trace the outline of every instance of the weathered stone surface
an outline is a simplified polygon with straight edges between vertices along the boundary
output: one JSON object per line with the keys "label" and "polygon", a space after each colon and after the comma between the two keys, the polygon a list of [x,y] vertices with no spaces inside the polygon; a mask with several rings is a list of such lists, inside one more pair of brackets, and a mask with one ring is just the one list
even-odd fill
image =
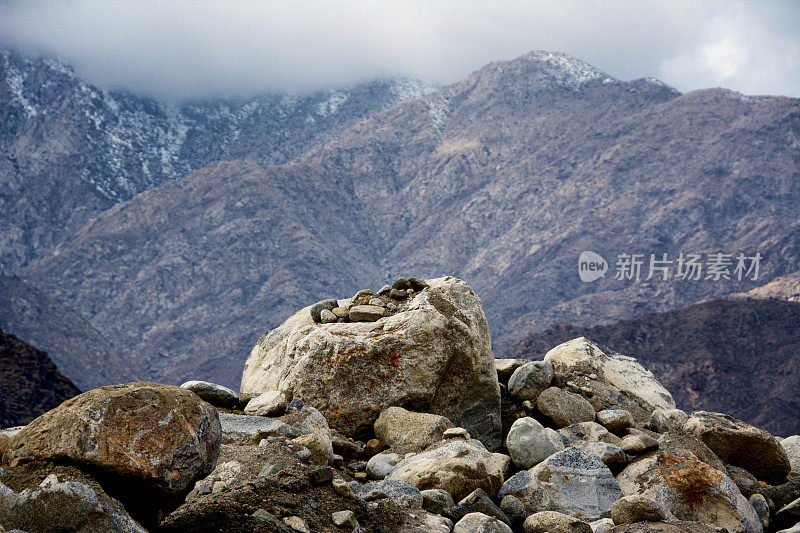
{"label": "weathered stone surface", "polygon": [[508,390],[510,394],[520,400],[535,400],[545,390],[550,386],[554,376],[553,366],[550,362],[542,361],[532,361],[516,369],[511,376],[508,382]]}
{"label": "weathered stone surface", "polygon": [[384,307],[372,304],[368,304],[366,305],[354,305],[349,310],[348,317],[351,321],[356,322],[364,321],[373,322],[378,320],[383,317],[386,311]]}
{"label": "weathered stone surface", "polygon": [[447,491],[440,489],[429,489],[420,491],[423,498],[423,509],[432,513],[448,517],[452,517],[452,511],[455,506],[455,503],[452,497]]}
{"label": "weathered stone surface", "polygon": [[792,471],[800,472],[800,435],[794,435],[781,440],[780,443],[784,450],[790,463],[790,467]]}
{"label": "weathered stone surface", "polygon": [[495,366],[497,373],[499,382],[507,384],[509,379],[516,369],[529,362],[527,359],[495,359]]}
{"label": "weathered stone surface", "polygon": [[630,434],[625,436],[620,444],[620,448],[631,455],[637,455],[656,448],[658,447],[658,442],[653,438],[645,434]]}
{"label": "weathered stone surface", "polygon": [[191,391],[207,402],[215,406],[226,408],[234,408],[239,402],[239,398],[237,393],[230,388],[210,382],[195,380],[183,382],[181,387]]}
{"label": "weathered stone surface", "polygon": [[444,431],[453,427],[452,422],[445,417],[428,413],[419,413],[407,410],[401,407],[393,406],[383,411],[374,424],[375,435],[393,449],[407,453],[421,451],[431,444],[442,440]]}
{"label": "weathered stone surface", "polygon": [[622,409],[607,409],[597,412],[597,420],[600,424],[613,433],[618,434],[624,431],[625,429],[634,425],[634,420],[633,416],[629,411]]}
{"label": "weathered stone surface", "polygon": [[373,479],[383,479],[393,472],[396,468],[397,463],[403,458],[398,454],[396,453],[379,453],[370,458],[366,466],[366,472],[369,477]]}
{"label": "weathered stone surface", "polygon": [[611,433],[605,428],[596,422],[581,422],[559,429],[558,432],[566,446],[580,442],[605,442],[619,446],[622,439]]}
{"label": "weathered stone surface", "polygon": [[503,512],[508,516],[511,521],[511,525],[513,529],[517,530],[521,529],[526,518],[527,514],[524,504],[517,498],[515,496],[507,495],[501,499],[500,507]]}
{"label": "weathered stone surface", "polygon": [[552,363],[556,372],[562,374],[567,374],[580,372],[597,375],[599,380],[631,394],[650,404],[653,408],[660,407],[666,410],[674,409],[676,406],[671,394],[657,381],[651,372],[643,368],[634,358],[622,355],[599,345],[583,337],[579,337],[551,349],[545,356],[544,360]]}
{"label": "weathered stone surface", "polygon": [[7,452],[11,466],[37,460],[65,462],[103,471],[115,479],[137,481],[164,492],[178,493],[187,489],[193,481],[211,471],[219,454],[221,430],[217,411],[188,390],[179,387],[149,383],[132,383],[98,388],[75,397],[31,422],[13,440]]}
{"label": "weathered stone surface", "polygon": [[457,503],[459,506],[473,510],[501,520],[511,526],[511,520],[489,497],[483,489],[477,489]]}
{"label": "weathered stone surface", "polygon": [[266,391],[251,399],[245,407],[244,412],[249,415],[265,416],[272,416],[280,414],[286,409],[286,396],[281,391]]}
{"label": "weathered stone surface", "polygon": [[616,478],[625,496],[637,495],[650,498],[663,508],[668,519],[694,521],[727,528],[731,532],[761,533],[762,529],[761,523],[753,508],[726,473],[704,462],[689,450],[682,450],[675,444],[672,452],[661,450],[641,457],[626,467]]}
{"label": "weathered stone surface", "polygon": [[295,437],[300,435],[297,431],[287,424],[278,419],[252,415],[239,415],[223,413],[219,417],[222,433],[222,441],[227,443],[232,442],[257,442],[264,438],[275,436]]}
{"label": "weathered stone surface", "polygon": [[614,523],[618,525],[645,521],[656,522],[664,520],[666,516],[665,510],[656,501],[641,495],[634,495],[624,496],[615,502],[611,509],[611,517]]}
{"label": "weathered stone surface", "polygon": [[689,416],[683,411],[679,409],[666,410],[658,408],[653,411],[647,424],[647,428],[658,433],[664,433],[678,429],[682,429],[684,424]]}
{"label": "weathered stone surface", "polygon": [[512,533],[511,528],[503,522],[496,518],[488,516],[479,512],[474,512],[466,515],[454,525],[453,533]]}
{"label": "weathered stone surface", "polygon": [[626,464],[628,460],[627,455],[619,446],[603,442],[581,442],[572,445],[588,454],[593,454],[600,458],[603,463],[612,468],[616,468]]}
{"label": "weathered stone surface", "polygon": [[500,396],[487,322],[479,299],[466,283],[451,277],[429,280],[430,286],[409,300],[407,310],[373,322],[343,323],[319,325],[312,321],[307,310],[302,310],[260,339],[248,358],[242,377],[241,393],[253,394],[275,389],[283,391],[290,397],[300,397],[321,410],[331,424],[347,436],[355,436],[368,428],[387,407],[414,404],[416,409],[444,416],[493,449],[500,446]]}
{"label": "weathered stone surface", "polygon": [[407,510],[405,514],[407,518],[402,527],[398,529],[398,533],[451,533],[453,528],[453,522],[449,518],[418,509]]}
{"label": "weathered stone surface", "polygon": [[503,483],[504,475],[510,462],[510,457],[501,454],[488,452],[479,441],[473,439],[468,441],[457,440],[443,442],[432,449],[402,460],[397,464],[397,468],[389,475],[388,479],[400,479],[412,484],[421,490],[437,488],[445,490],[455,499],[460,499],[465,497],[477,488],[483,488],[491,497],[495,496]]}
{"label": "weathered stone surface", "polygon": [[327,299],[316,303],[309,307],[309,313],[311,317],[314,322],[321,322],[321,314],[322,310],[328,310],[330,311],[339,306],[335,299]]}
{"label": "weathered stone surface", "polygon": [[530,417],[524,417],[514,421],[506,439],[506,446],[515,465],[522,469],[529,469],[553,454],[564,449],[564,445],[559,434],[550,428],[545,428],[537,421]]}
{"label": "weathered stone surface", "polygon": [[522,501],[530,513],[548,510],[561,512],[585,520],[595,520],[609,512],[613,504],[622,494],[619,486],[608,468],[597,456],[589,455],[574,447],[569,447],[557,453],[531,469],[526,471],[521,471],[506,481],[498,496],[514,495]]}
{"label": "weathered stone surface", "polygon": [[643,522],[618,526],[611,530],[614,533],[722,533],[720,529],[716,527],[688,521],[671,521],[669,522]]}
{"label": "weathered stone surface", "polygon": [[107,495],[97,483],[76,470],[62,469],[62,472],[49,474],[38,486],[15,491],[0,481],[0,527],[31,532],[67,531],[78,533],[94,533],[104,531],[126,533],[146,533],[145,529],[133,519],[119,502]]}
{"label": "weathered stone surface", "polygon": [[770,519],[770,508],[769,504],[764,496],[760,494],[753,494],[748,499],[753,508],[760,519],[764,530],[768,530]]}
{"label": "weathered stone surface", "polygon": [[594,409],[588,401],[580,396],[563,390],[556,387],[550,387],[541,393],[536,400],[536,409],[538,413],[553,423],[556,427],[561,428],[577,423],[594,421],[596,414]]}
{"label": "weathered stone surface", "polygon": [[384,498],[389,498],[402,508],[422,508],[423,504],[423,498],[419,490],[414,486],[401,480],[395,479],[384,480],[367,483],[359,487],[357,494],[366,501],[371,501]]}
{"label": "weathered stone surface", "polygon": [[524,526],[524,533],[592,533],[592,529],[589,524],[574,517],[554,511],[541,511],[530,515],[525,519]]}
{"label": "weathered stone surface", "polygon": [[760,480],[773,484],[781,484],[790,470],[790,463],[786,453],[778,440],[767,432],[728,415],[703,411],[696,411],[690,416],[684,425],[684,430],[694,435],[709,447],[723,462],[739,466],[748,470]]}

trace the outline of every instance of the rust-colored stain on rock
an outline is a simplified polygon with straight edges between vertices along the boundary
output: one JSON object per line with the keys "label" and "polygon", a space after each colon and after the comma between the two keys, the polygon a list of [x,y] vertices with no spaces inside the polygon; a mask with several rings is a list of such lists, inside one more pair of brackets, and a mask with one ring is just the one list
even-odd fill
{"label": "rust-colored stain on rock", "polygon": [[702,504],[711,487],[723,481],[723,477],[720,472],[693,456],[678,456],[664,451],[658,458],[658,472],[664,479],[669,487],[679,493],[689,505],[697,505]]}

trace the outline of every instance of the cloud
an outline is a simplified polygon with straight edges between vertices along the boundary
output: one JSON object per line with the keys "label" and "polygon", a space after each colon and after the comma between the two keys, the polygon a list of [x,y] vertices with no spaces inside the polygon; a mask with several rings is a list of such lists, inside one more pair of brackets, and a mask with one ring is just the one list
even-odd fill
{"label": "cloud", "polygon": [[508,0],[337,0],[273,1],[251,0],[136,0],[0,1],[0,45],[63,56],[85,78],[104,87],[123,88],[173,101],[216,96],[247,96],[258,92],[281,91],[301,92],[349,84],[380,76],[405,75],[445,83],[457,81],[490,61],[513,58],[535,49],[559,50],[581,58],[623,80],[653,75],[683,91],[710,86],[723,86],[748,93],[799,95],[800,79],[800,4],[792,2],[735,2],[728,0],[622,0],[606,2],[571,0],[514,1]]}

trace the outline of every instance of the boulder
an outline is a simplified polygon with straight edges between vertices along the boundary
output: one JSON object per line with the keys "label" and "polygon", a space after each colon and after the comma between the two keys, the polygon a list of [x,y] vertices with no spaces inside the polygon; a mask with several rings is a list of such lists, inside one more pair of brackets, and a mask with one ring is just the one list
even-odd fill
{"label": "boulder", "polygon": [[33,461],[53,461],[101,471],[108,477],[122,481],[142,482],[147,487],[169,493],[182,493],[196,480],[212,470],[220,451],[221,428],[217,411],[190,391],[174,386],[140,382],[98,388],[76,396],[34,420],[13,439],[7,453],[11,467]]}
{"label": "boulder", "polygon": [[523,523],[527,516],[527,513],[524,504],[517,498],[515,496],[507,495],[501,499],[500,507],[501,509],[511,521],[512,529],[517,530],[522,529]]}
{"label": "boulder", "polygon": [[615,502],[611,509],[611,517],[616,525],[647,521],[654,522],[663,521],[666,517],[665,510],[656,501],[641,495],[634,495],[624,496]]}
{"label": "boulder", "polygon": [[429,512],[447,517],[452,517],[452,511],[455,506],[454,500],[448,492],[440,489],[429,489],[421,491],[423,499],[422,508]]}
{"label": "boulder", "polygon": [[630,434],[625,436],[619,446],[625,452],[632,455],[638,455],[658,447],[658,442],[651,436],[644,434]]}
{"label": "boulder", "polygon": [[402,458],[398,453],[379,453],[370,458],[366,466],[366,472],[369,477],[373,479],[384,479],[396,469],[396,465]]}
{"label": "boulder", "polygon": [[790,463],[791,471],[800,472],[800,435],[794,435],[781,440],[780,443],[784,450]]}
{"label": "boulder", "polygon": [[281,414],[285,411],[287,403],[286,397],[281,391],[266,391],[251,399],[244,408],[244,414],[269,417]]}
{"label": "boulder", "polygon": [[622,409],[607,409],[597,412],[597,420],[600,424],[613,433],[620,434],[629,427],[634,426],[634,417],[629,411]]}
{"label": "boulder", "polygon": [[405,533],[451,533],[453,528],[453,522],[449,518],[417,509],[405,511],[406,520],[398,531]]}
{"label": "boulder", "polygon": [[480,300],[465,282],[451,277],[428,280],[429,286],[413,295],[405,310],[372,322],[315,324],[307,309],[301,310],[259,340],[247,360],[242,377],[241,393],[256,394],[269,390],[279,390],[291,397],[300,397],[321,410],[333,427],[352,438],[367,431],[383,410],[392,406],[414,406],[415,410],[442,415],[480,440],[492,451],[500,446],[500,392],[495,369],[488,326]]}
{"label": "boulder", "polygon": [[499,382],[507,384],[509,379],[516,369],[529,362],[527,359],[495,359],[495,366],[497,373]]}
{"label": "boulder", "polygon": [[657,407],[652,413],[646,427],[649,429],[658,433],[664,433],[678,429],[682,429],[683,425],[686,421],[688,416],[685,412],[679,409],[665,410]]}
{"label": "boulder", "polygon": [[385,313],[385,308],[379,305],[374,305],[368,304],[366,305],[355,305],[351,307],[348,314],[348,318],[353,322],[357,322],[361,321],[372,322],[376,321],[383,317]]}
{"label": "boulder", "polygon": [[617,469],[628,462],[628,456],[619,446],[603,442],[580,442],[572,445],[585,453],[596,455],[601,461],[612,469]]}
{"label": "boulder", "polygon": [[387,498],[391,500],[401,508],[423,508],[423,497],[418,489],[412,485],[403,481],[395,479],[384,480],[367,483],[359,487],[357,494],[366,501],[373,501],[378,499]]}
{"label": "boulder", "polygon": [[561,513],[553,511],[542,511],[529,515],[524,522],[523,528],[525,533],[592,533],[592,529],[589,524],[574,517]]}
{"label": "boulder", "polygon": [[455,525],[452,533],[512,533],[511,528],[499,519],[489,516],[479,512],[474,512],[466,515],[460,520]]}
{"label": "boulder", "polygon": [[511,520],[491,499],[482,489],[477,489],[469,495],[461,500],[458,505],[465,508],[499,519],[509,525],[511,525]]}
{"label": "boulder", "polygon": [[538,421],[529,417],[522,417],[513,423],[506,439],[506,446],[515,465],[521,469],[529,469],[553,454],[564,449],[564,445],[559,434],[552,429],[543,427]]}
{"label": "boulder", "polygon": [[685,521],[670,521],[668,522],[641,522],[633,524],[626,524],[615,527],[612,531],[614,533],[725,533],[719,528],[695,522]]}
{"label": "boulder", "polygon": [[223,413],[219,416],[222,434],[222,442],[227,443],[257,443],[262,439],[275,436],[296,437],[300,432],[278,419],[252,415],[239,415]]}
{"label": "boulder", "polygon": [[442,440],[444,431],[454,427],[451,421],[440,415],[412,412],[401,407],[393,406],[383,411],[374,424],[375,436],[390,446],[393,450],[405,452],[419,452],[434,443]]}
{"label": "boulder", "polygon": [[625,356],[591,341],[583,337],[579,337],[555,347],[546,354],[544,360],[552,363],[556,373],[562,374],[581,373],[596,375],[598,380],[637,397],[654,408],[673,409],[677,406],[672,396],[656,379],[651,372],[643,368],[635,358]]}
{"label": "boulder", "polygon": [[525,364],[515,370],[508,381],[508,390],[510,394],[520,400],[535,400],[545,390],[550,386],[554,376],[553,365],[545,361],[533,361]]}
{"label": "boulder", "polygon": [[[5,527],[10,529],[34,532],[57,531],[83,533],[93,533],[101,531],[109,531],[125,533],[146,533],[145,529],[131,517],[121,503],[107,494],[96,482],[76,469],[67,467],[52,467],[47,467],[55,472],[49,474],[39,483],[31,487],[13,489],[0,481],[0,528]],[[27,466],[22,468],[28,470]]]}
{"label": "boulder", "polygon": [[595,420],[596,413],[593,407],[587,400],[576,394],[571,393],[555,387],[550,387],[542,392],[538,397],[535,404],[537,412],[547,419],[551,421],[556,427],[561,428],[580,422],[590,422]]}
{"label": "boulder", "polygon": [[651,499],[663,509],[668,520],[694,521],[725,528],[731,532],[762,533],[762,528],[760,520],[753,508],[726,473],[703,461],[687,449],[681,449],[677,442],[671,444],[672,452],[661,450],[639,458],[627,466],[616,478],[625,496],[639,496]]}
{"label": "boulder", "polygon": [[769,433],[728,415],[704,411],[698,411],[691,414],[684,425],[684,431],[694,435],[711,449],[723,462],[744,468],[750,472],[758,479],[774,485],[782,483],[790,470],[790,462],[784,449],[776,438]]}
{"label": "boulder", "polygon": [[609,468],[595,455],[589,455],[574,447],[570,447],[553,455],[530,470],[519,472],[505,482],[500,491],[499,496],[513,495],[521,500],[529,512],[556,511],[588,521],[598,519],[609,512],[614,502],[622,496],[620,488]]}
{"label": "boulder", "polygon": [[581,442],[604,442],[620,446],[622,439],[611,433],[605,428],[596,422],[581,422],[559,429],[558,432],[565,444],[567,446]]}
{"label": "boulder", "polygon": [[422,490],[438,488],[446,491],[455,499],[464,498],[476,489],[481,488],[492,497],[496,496],[503,482],[505,472],[510,464],[510,456],[489,452],[478,440],[472,439],[467,441],[459,440],[445,441],[424,452],[404,459],[397,464],[397,468],[389,475],[387,479],[399,479],[407,482]]}
{"label": "boulder", "polygon": [[202,399],[215,406],[225,408],[235,408],[239,402],[239,397],[237,393],[230,388],[210,382],[195,380],[191,380],[180,385],[180,387],[189,390],[193,392]]}

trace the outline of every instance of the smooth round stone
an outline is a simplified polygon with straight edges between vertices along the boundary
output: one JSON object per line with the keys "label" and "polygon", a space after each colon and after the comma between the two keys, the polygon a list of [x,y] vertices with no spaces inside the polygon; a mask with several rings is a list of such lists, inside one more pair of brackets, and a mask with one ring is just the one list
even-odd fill
{"label": "smooth round stone", "polygon": [[337,318],[335,314],[331,310],[323,309],[320,314],[321,322],[324,323],[331,323],[336,322]]}
{"label": "smooth round stone", "polygon": [[346,308],[340,307],[334,307],[336,308],[332,309],[332,313],[338,318],[346,318],[348,315],[348,311]]}
{"label": "smooth round stone", "polygon": [[350,320],[355,322],[360,321],[375,321],[383,317],[386,310],[382,307],[371,305],[359,305],[351,307],[349,314]]}
{"label": "smooth round stone", "polygon": [[245,414],[263,416],[272,416],[283,412],[286,408],[287,403],[285,394],[279,391],[274,390],[272,391],[267,391],[254,398],[249,401],[244,410]]}
{"label": "smooth round stone", "polygon": [[382,307],[386,306],[385,305],[382,299],[378,298],[373,298],[369,300],[368,305]]}

